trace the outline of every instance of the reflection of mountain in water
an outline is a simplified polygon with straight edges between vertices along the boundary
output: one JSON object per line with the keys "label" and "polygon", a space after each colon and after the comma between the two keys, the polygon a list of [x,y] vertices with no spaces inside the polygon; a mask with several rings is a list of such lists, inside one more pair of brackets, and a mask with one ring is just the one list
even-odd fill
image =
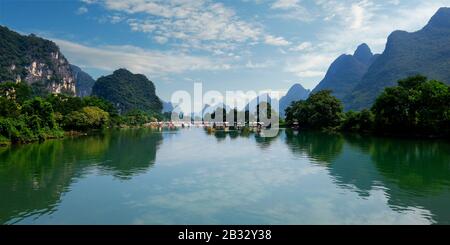
{"label": "reflection of mountain in water", "polygon": [[389,205],[393,208],[402,210],[414,207],[428,210],[432,213],[432,217],[435,222],[443,224],[450,224],[450,210],[448,206],[450,202],[450,144],[438,141],[403,140],[395,139],[387,139],[346,135],[345,137],[333,135],[308,133],[303,132],[296,135],[290,131],[286,131],[286,142],[293,153],[302,156],[306,155],[313,161],[326,165],[329,172],[339,186],[355,191],[362,197],[368,197],[371,191],[380,186],[385,190]]}
{"label": "reflection of mountain in water", "polygon": [[154,164],[157,148],[162,140],[162,135],[141,131],[130,131],[118,133],[110,133],[99,136],[64,140],[60,141],[47,141],[41,144],[34,144],[11,148],[0,152],[0,195],[2,199],[0,203],[0,224],[13,223],[21,219],[10,220],[14,217],[23,217],[35,214],[42,214],[54,211],[63,193],[67,191],[75,180],[86,174],[93,167],[99,166],[101,170],[110,172],[117,177],[127,179],[136,174],[144,172]]}
{"label": "reflection of mountain in water", "polygon": [[128,130],[118,134],[114,134],[111,136],[110,145],[102,156],[100,165],[101,169],[108,172],[106,173],[122,179],[129,179],[135,175],[145,172],[154,164],[157,150],[162,140],[162,135],[158,133],[149,133],[148,130]]}
{"label": "reflection of mountain in water", "polygon": [[386,192],[390,196],[389,200],[389,204],[395,207],[424,207],[433,214],[433,218],[436,222],[450,224],[450,210],[448,206],[450,202],[450,144],[439,141],[432,141],[381,139],[372,139],[370,146],[368,149],[371,157],[381,175],[385,178],[384,184],[387,188]]}

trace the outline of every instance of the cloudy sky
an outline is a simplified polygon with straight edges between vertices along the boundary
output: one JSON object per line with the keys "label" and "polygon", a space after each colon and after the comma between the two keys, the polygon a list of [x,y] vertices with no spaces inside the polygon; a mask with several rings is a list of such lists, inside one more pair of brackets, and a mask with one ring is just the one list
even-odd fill
{"label": "cloudy sky", "polygon": [[0,0],[0,24],[24,34],[34,33],[56,42],[70,62],[81,67],[95,78],[109,74],[114,70],[121,67],[146,75],[156,84],[158,93],[164,100],[169,100],[172,92],[181,89],[192,91],[194,82],[202,82],[205,90],[251,90],[262,91],[272,90],[285,91],[296,82],[311,89],[322,79],[330,63],[342,53],[352,53],[360,43],[366,42],[376,52],[382,52],[389,34],[395,30],[415,31],[423,27],[440,6],[450,6],[450,0],[384,0],[239,0],[60,0]]}

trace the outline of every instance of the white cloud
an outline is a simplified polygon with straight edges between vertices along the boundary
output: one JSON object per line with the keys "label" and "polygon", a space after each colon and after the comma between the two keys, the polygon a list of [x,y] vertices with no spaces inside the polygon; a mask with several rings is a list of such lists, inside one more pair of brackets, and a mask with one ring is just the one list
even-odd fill
{"label": "white cloud", "polygon": [[[223,4],[207,0],[188,1],[183,0],[97,0],[96,3],[100,4],[110,11],[119,12],[124,15],[129,16],[127,22],[132,30],[138,32],[152,33],[160,37],[155,41],[161,41],[164,36],[166,42],[173,41],[179,43],[179,41],[190,48],[195,48],[201,46],[211,44],[208,42],[226,43],[228,47],[232,48],[236,45],[250,41],[257,41],[260,37],[263,31],[258,25],[244,21],[238,17],[234,11]],[[139,14],[139,18],[135,16]]]}
{"label": "white cloud", "polygon": [[325,72],[329,65],[333,60],[333,58],[327,55],[323,55],[316,53],[312,54],[306,54],[287,62],[285,70],[287,72],[293,73],[302,78],[317,78],[319,81],[325,74]]}
{"label": "white cloud", "polygon": [[293,51],[305,51],[311,49],[313,46],[314,45],[310,42],[304,42],[300,43],[300,44],[296,46],[291,48],[290,50]]}
{"label": "white cloud", "polygon": [[124,17],[119,15],[114,15],[109,17],[110,21],[112,24],[116,24],[122,22],[124,19]]}
{"label": "white cloud", "polygon": [[83,6],[79,8],[78,8],[76,12],[76,14],[81,15],[86,14],[88,12],[88,8],[84,6]]}
{"label": "white cloud", "polygon": [[272,4],[272,8],[275,9],[286,9],[297,8],[299,5],[299,0],[277,0]]}
{"label": "white cloud", "polygon": [[248,61],[245,66],[245,68],[252,69],[260,69],[269,67],[273,65],[273,62],[269,62],[255,63],[251,61]]}
{"label": "white cloud", "polygon": [[271,9],[276,10],[281,10],[282,12],[275,15],[275,17],[279,17],[279,18],[291,20],[310,21],[313,19],[312,14],[306,8],[301,5],[299,0],[276,0],[271,4]]}
{"label": "white cloud", "polygon": [[290,45],[290,42],[286,40],[282,37],[275,37],[271,35],[267,35],[265,38],[265,43],[269,45],[278,46],[286,46]]}
{"label": "white cloud", "polygon": [[163,76],[167,74],[182,73],[182,72],[202,70],[227,70],[232,66],[221,60],[211,60],[210,58],[198,56],[191,56],[177,53],[163,52],[144,49],[132,46],[108,46],[92,47],[60,39],[52,39],[60,47],[62,51],[71,63],[85,67],[108,71],[112,71],[121,68],[126,68],[136,73],[146,74],[150,76]]}
{"label": "white cloud", "polygon": [[157,36],[153,38],[155,39],[155,41],[160,44],[164,44],[168,42],[168,39],[165,37],[161,36]]}
{"label": "white cloud", "polygon": [[365,11],[363,7],[356,4],[355,4],[351,6],[351,11],[354,18],[353,22],[351,26],[352,29],[358,29],[362,27],[364,23],[364,17]]}
{"label": "white cloud", "polygon": [[83,2],[87,4],[92,4],[96,2],[98,0],[81,0],[81,2]]}

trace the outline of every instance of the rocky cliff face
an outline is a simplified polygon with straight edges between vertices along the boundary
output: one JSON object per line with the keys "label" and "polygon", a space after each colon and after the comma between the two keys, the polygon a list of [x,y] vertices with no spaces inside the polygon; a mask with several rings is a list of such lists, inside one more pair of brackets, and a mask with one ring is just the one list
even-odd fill
{"label": "rocky cliff face", "polygon": [[31,85],[38,84],[45,87],[48,92],[59,94],[63,93],[71,95],[76,95],[75,79],[68,61],[61,53],[55,43],[38,37],[32,34],[28,36],[24,36],[12,31],[5,27],[0,26],[0,82],[10,81],[21,82],[25,82]]}

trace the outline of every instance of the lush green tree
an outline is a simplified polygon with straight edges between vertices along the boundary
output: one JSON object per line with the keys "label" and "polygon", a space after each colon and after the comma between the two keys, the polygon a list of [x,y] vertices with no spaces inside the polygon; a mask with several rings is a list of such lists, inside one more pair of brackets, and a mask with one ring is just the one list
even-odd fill
{"label": "lush green tree", "polygon": [[83,106],[83,101],[78,97],[73,97],[65,95],[59,94],[50,94],[46,99],[47,102],[51,103],[51,104],[53,108],[54,112],[57,112],[64,116],[74,111],[80,110]]}
{"label": "lush green tree", "polygon": [[91,106],[92,107],[97,107],[107,112],[111,115],[117,115],[118,113],[117,109],[115,108],[113,104],[106,100],[98,97],[92,96],[86,96],[88,97],[83,97],[82,101],[83,107]]}
{"label": "lush green tree", "polygon": [[47,97],[50,93],[47,86],[46,82],[42,81],[37,81],[39,82],[33,82],[35,83],[31,84],[32,97],[43,97],[41,98]]}
{"label": "lush green tree", "polygon": [[378,97],[372,109],[375,115],[375,120],[376,128],[379,133],[413,135],[449,135],[450,131],[450,88],[443,83],[435,80],[427,81],[427,78],[419,75],[398,81],[398,86],[385,89],[383,93]]}
{"label": "lush green tree", "polygon": [[16,117],[20,115],[20,105],[13,100],[9,99],[5,97],[0,97],[0,116],[3,117]]}
{"label": "lush green tree", "polygon": [[342,104],[338,99],[331,95],[331,91],[325,90],[313,94],[305,101],[294,102],[291,106],[286,109],[286,121],[288,125],[292,125],[296,122],[298,122],[300,127],[311,129],[321,129],[334,128],[340,125],[343,115],[343,108]]}
{"label": "lush green tree", "polygon": [[31,87],[24,83],[4,82],[0,84],[0,97],[3,97],[14,101],[20,104],[27,100],[31,98],[32,94],[32,92]]}
{"label": "lush green tree", "polygon": [[26,101],[23,105],[22,108],[22,113],[31,119],[33,119],[35,122],[40,121],[39,125],[42,127],[50,129],[56,128],[57,126],[54,115],[54,112],[51,103],[48,102],[39,97],[35,97],[34,99]]}
{"label": "lush green tree", "polygon": [[348,132],[360,132],[365,133],[372,132],[374,125],[374,117],[373,113],[369,110],[366,109],[360,112],[356,112],[350,111],[345,114],[344,119],[341,126],[341,130]]}
{"label": "lush green tree", "polygon": [[101,129],[108,126],[110,118],[109,117],[109,113],[104,111],[97,107],[85,107],[80,110],[69,113],[65,118],[64,125],[65,130],[80,130],[84,131],[92,129]]}
{"label": "lush green tree", "polygon": [[141,126],[147,123],[152,122],[153,118],[147,113],[143,112],[145,111],[137,110],[132,110],[123,116],[123,120],[122,122],[127,125],[134,126]]}

